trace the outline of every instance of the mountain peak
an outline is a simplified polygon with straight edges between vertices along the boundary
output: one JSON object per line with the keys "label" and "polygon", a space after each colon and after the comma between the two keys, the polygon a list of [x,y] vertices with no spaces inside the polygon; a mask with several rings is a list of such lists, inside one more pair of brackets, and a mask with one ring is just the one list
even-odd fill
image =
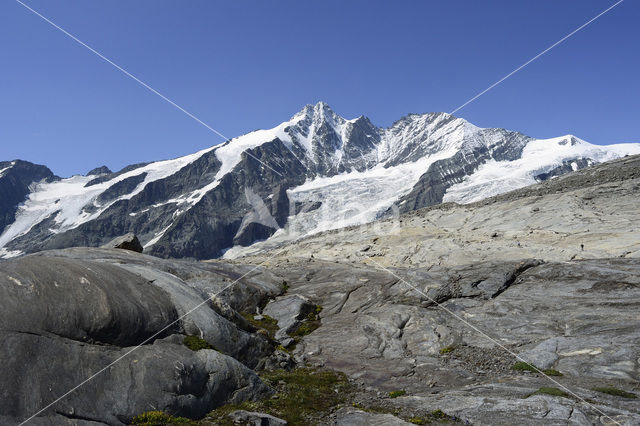
{"label": "mountain peak", "polygon": [[[0,193],[16,194],[13,198],[0,197],[0,258],[39,250],[91,243],[101,245],[127,231],[136,232],[148,253],[163,256],[206,258],[217,257],[238,242],[247,243],[268,238],[277,230],[260,222],[259,227],[243,226],[245,208],[255,197],[245,191],[246,186],[263,198],[265,208],[273,213],[279,228],[290,221],[294,237],[374,220],[395,205],[403,212],[447,201],[471,202],[544,179],[628,154],[640,153],[640,145],[602,147],[590,145],[571,135],[541,140],[503,129],[481,129],[463,119],[441,112],[408,115],[387,128],[376,126],[363,116],[346,121],[322,101],[306,106],[292,118],[271,129],[258,130],[236,138],[224,144],[175,159],[127,167],[114,174],[104,167],[89,171],[90,175],[59,179],[46,167],[23,162],[0,162]],[[287,205],[295,208],[292,215]]]}
{"label": "mountain peak", "polygon": [[303,109],[294,115],[293,118],[307,117],[311,118],[336,117],[338,116],[331,108],[328,104],[323,101],[320,101],[315,104],[308,104],[303,107]]}

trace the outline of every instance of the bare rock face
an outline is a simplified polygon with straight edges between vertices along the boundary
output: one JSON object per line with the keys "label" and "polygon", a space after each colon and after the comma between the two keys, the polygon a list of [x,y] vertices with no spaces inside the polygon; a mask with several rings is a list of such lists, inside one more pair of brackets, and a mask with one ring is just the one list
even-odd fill
{"label": "bare rock face", "polygon": [[[67,419],[76,424],[106,423],[111,425],[128,424],[135,415],[154,409],[195,418],[201,417],[219,405],[265,397],[271,392],[251,369],[273,352],[273,345],[261,335],[245,331],[216,312],[212,305],[197,291],[198,281],[187,283],[191,279],[207,280],[209,286],[223,291],[232,276],[249,294],[258,293],[265,297],[273,297],[279,293],[279,284],[271,280],[269,275],[242,279],[234,267],[219,265],[213,268],[205,264],[166,261],[121,250],[76,248],[53,252],[44,252],[0,263],[1,337],[0,362],[4,367],[0,379],[0,410],[3,424],[17,424],[53,403],[34,419],[35,424],[65,424]],[[215,348],[193,351],[183,344],[185,335],[194,335],[207,341]],[[95,374],[94,378],[57,402],[59,397]],[[219,296],[229,305],[235,303],[222,292]]]}
{"label": "bare rock face", "polygon": [[335,419],[335,424],[339,426],[409,426],[413,424],[405,421],[404,421],[390,414],[379,414],[367,412],[353,408],[343,408],[334,415]]}
{"label": "bare rock face", "polygon": [[[293,353],[299,362],[336,369],[384,394],[403,389],[408,394],[392,401],[401,410],[439,410],[475,425],[512,424],[613,424],[611,418],[628,425],[640,423],[638,399],[615,397],[592,390],[607,385],[637,394],[640,387],[640,321],[633,315],[640,299],[640,259],[601,259],[569,262],[541,262],[526,260],[515,262],[474,263],[457,268],[395,268],[390,272],[371,266],[309,261],[277,263],[277,267],[290,285],[288,298],[300,296],[323,306],[321,326],[303,339]],[[367,415],[356,411],[341,414],[339,424],[365,424]],[[550,376],[513,369],[517,362],[526,361],[541,369],[553,369]],[[563,396],[535,393],[545,387],[558,388]]]}
{"label": "bare rock face", "polygon": [[244,411],[246,410],[238,410],[229,414],[229,418],[237,424],[245,424],[259,426],[280,426],[287,425],[287,422],[283,420],[267,414],[263,413]]}
{"label": "bare rock face", "polygon": [[113,248],[129,250],[140,253],[144,252],[141,244],[136,235],[132,233],[128,233],[128,234],[118,237],[103,246],[103,248]]}
{"label": "bare rock face", "polygon": [[300,295],[292,295],[290,296],[284,296],[277,298],[268,304],[263,311],[264,314],[270,316],[278,321],[279,329],[276,333],[275,338],[282,343],[289,337],[289,334],[293,332],[300,326],[307,315],[315,311],[316,306],[305,297]]}

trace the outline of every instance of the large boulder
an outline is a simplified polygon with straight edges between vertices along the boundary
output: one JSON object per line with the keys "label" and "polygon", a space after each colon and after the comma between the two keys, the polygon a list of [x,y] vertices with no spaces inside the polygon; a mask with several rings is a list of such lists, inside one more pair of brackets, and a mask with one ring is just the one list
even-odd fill
{"label": "large boulder", "polygon": [[[223,284],[228,281],[225,276],[183,262],[179,264],[119,250],[93,249],[84,248],[42,253],[0,262],[0,337],[3,343],[0,349],[0,365],[4,365],[0,380],[0,423],[16,424],[37,413],[36,424],[64,424],[68,419],[111,424],[126,424],[136,415],[146,411],[159,410],[175,415],[198,418],[220,405],[265,397],[271,391],[250,368],[272,353],[274,347],[264,337],[243,330],[217,313],[207,299],[177,276],[163,270],[180,271]],[[208,341],[215,349],[192,351],[183,344],[185,335],[195,335]]]}
{"label": "large boulder", "polygon": [[112,240],[108,243],[103,246],[103,248],[115,248],[129,250],[140,253],[144,252],[143,251],[143,247],[135,234],[131,233],[127,233],[127,234],[116,238]]}

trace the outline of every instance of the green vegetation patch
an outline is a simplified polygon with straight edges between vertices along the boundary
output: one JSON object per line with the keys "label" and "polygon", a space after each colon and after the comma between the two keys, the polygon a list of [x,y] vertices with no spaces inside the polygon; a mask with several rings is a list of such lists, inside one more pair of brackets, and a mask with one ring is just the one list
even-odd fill
{"label": "green vegetation patch", "polygon": [[306,315],[306,321],[300,325],[297,329],[290,334],[294,339],[297,344],[302,337],[307,335],[319,328],[321,324],[319,316],[323,308],[319,305],[316,305],[315,310]]}
{"label": "green vegetation patch", "polygon": [[357,409],[365,412],[379,414],[391,414],[413,424],[420,425],[430,425],[436,423],[440,423],[453,424],[462,423],[462,420],[450,415],[439,409],[433,411],[426,415],[409,417],[401,415],[401,411],[398,407],[366,406],[361,404],[353,403],[352,406]]}
{"label": "green vegetation patch", "polygon": [[512,366],[512,369],[515,370],[520,371],[524,371],[537,372],[536,368],[531,364],[524,362],[518,362]]}
{"label": "green vegetation patch", "polygon": [[552,369],[537,369],[534,365],[524,362],[518,362],[512,366],[512,369],[518,371],[527,371],[535,373],[539,373],[539,370],[546,375],[551,376],[562,376],[562,373],[556,370]]}
{"label": "green vegetation patch", "polygon": [[[186,336],[183,340],[183,344],[193,351],[196,351],[204,349],[214,349],[214,347],[207,341],[196,336]],[[149,413],[155,413],[154,411]]]}
{"label": "green vegetation patch", "polygon": [[305,322],[299,327],[294,331],[291,334],[292,337],[302,337],[307,335],[311,333],[321,326],[319,321],[311,321],[309,322]]}
{"label": "green vegetation patch", "polygon": [[455,345],[450,345],[440,349],[440,351],[439,351],[441,355],[447,354],[452,352],[456,349]]}
{"label": "green vegetation patch", "polygon": [[307,315],[307,319],[312,320],[319,320],[319,314],[322,312],[323,308],[321,305],[316,305],[315,307],[315,311]]}
{"label": "green vegetation patch", "polygon": [[292,426],[314,424],[312,420],[327,413],[333,408],[346,402],[353,388],[344,374],[338,372],[308,368],[303,368],[290,371],[279,370],[261,373],[261,380],[278,391],[273,397],[264,400],[220,407],[209,414],[206,420],[211,420],[222,425],[233,425],[227,415],[232,412],[241,409],[251,411],[263,412],[284,419]]}
{"label": "green vegetation patch", "polygon": [[444,422],[449,423],[457,423],[462,422],[455,417],[450,415],[439,409],[436,409],[430,413],[426,416],[414,417],[409,418],[407,422],[418,425],[427,425],[435,423],[440,423]]}
{"label": "green vegetation patch", "polygon": [[537,395],[541,394],[560,397],[569,398],[569,395],[565,392],[559,389],[552,387],[542,387],[532,394],[533,395]]}
{"label": "green vegetation patch", "polygon": [[182,417],[175,417],[160,411],[149,411],[134,417],[131,423],[133,425],[156,426],[172,426],[176,425],[185,426],[196,426],[197,423],[189,419]]}
{"label": "green vegetation patch", "polygon": [[593,390],[598,392],[620,397],[632,399],[638,398],[636,394],[619,389],[612,387],[609,386],[605,387],[599,387],[593,388]]}
{"label": "green vegetation patch", "polygon": [[395,390],[397,391],[393,391],[389,392],[389,397],[391,398],[395,398],[406,395],[406,391],[402,390]]}
{"label": "green vegetation patch", "polygon": [[277,320],[271,317],[266,315],[262,315],[263,319],[257,320],[255,319],[253,314],[245,312],[240,313],[252,326],[256,328],[265,330],[270,338],[274,339],[275,335],[279,328]]}
{"label": "green vegetation patch", "polygon": [[452,416],[450,416],[441,410],[439,409],[432,411],[430,414],[431,417],[435,419],[440,419],[445,420],[443,419],[448,419]]}

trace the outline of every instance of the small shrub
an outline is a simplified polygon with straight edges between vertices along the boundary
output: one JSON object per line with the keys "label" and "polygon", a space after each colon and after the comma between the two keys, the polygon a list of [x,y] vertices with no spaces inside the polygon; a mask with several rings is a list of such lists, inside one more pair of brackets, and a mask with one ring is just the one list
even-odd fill
{"label": "small shrub", "polygon": [[410,423],[418,425],[427,425],[428,423],[429,422],[425,419],[421,417],[413,417],[409,419],[409,421]]}
{"label": "small shrub", "polygon": [[193,351],[196,351],[204,349],[214,349],[212,345],[205,340],[200,338],[196,336],[186,336],[183,340],[183,344]]}
{"label": "small shrub", "polygon": [[176,425],[185,426],[195,426],[197,423],[189,419],[182,417],[175,417],[160,411],[149,411],[134,417],[131,423],[132,425],[155,426],[172,426]]}
{"label": "small shrub", "polygon": [[397,391],[393,391],[389,392],[389,397],[392,398],[396,398],[401,396],[406,395],[406,391],[402,390],[395,390]]}
{"label": "small shrub", "polygon": [[569,395],[565,392],[559,389],[552,387],[541,387],[541,388],[532,394],[533,395],[541,394],[560,397],[569,398]]}
{"label": "small shrub", "polygon": [[542,370],[545,375],[550,376],[563,376],[563,374],[556,370],[552,369],[546,369]]}
{"label": "small shrub", "polygon": [[638,398],[636,394],[619,389],[612,387],[609,386],[605,387],[599,387],[593,388],[593,390],[598,392],[620,397],[632,399]]}

